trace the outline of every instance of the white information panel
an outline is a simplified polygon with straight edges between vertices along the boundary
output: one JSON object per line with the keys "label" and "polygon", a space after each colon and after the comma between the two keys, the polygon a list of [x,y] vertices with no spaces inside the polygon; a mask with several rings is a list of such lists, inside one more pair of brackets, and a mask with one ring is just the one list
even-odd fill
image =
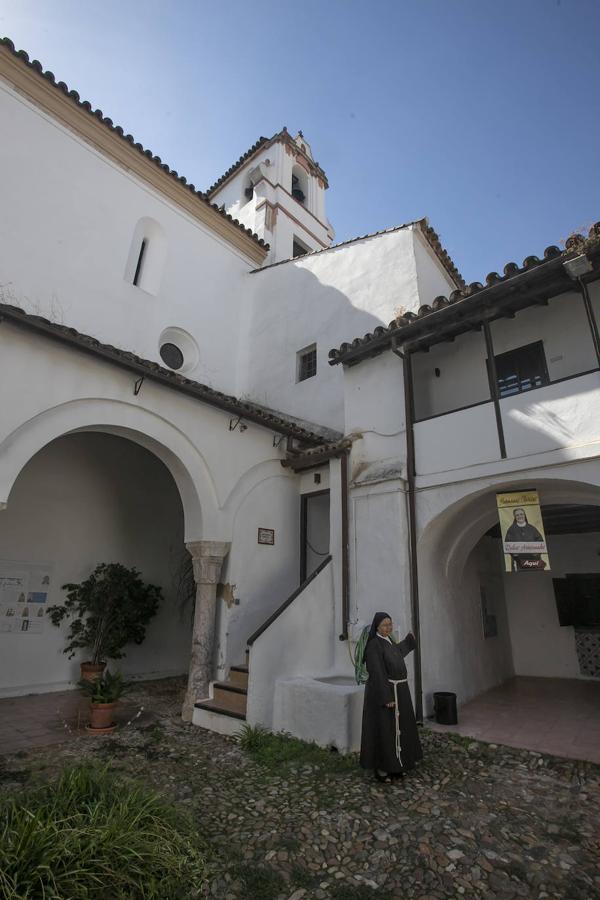
{"label": "white information panel", "polygon": [[0,560],[0,633],[9,634],[38,634],[44,631],[47,604],[53,577],[53,568],[51,564]]}

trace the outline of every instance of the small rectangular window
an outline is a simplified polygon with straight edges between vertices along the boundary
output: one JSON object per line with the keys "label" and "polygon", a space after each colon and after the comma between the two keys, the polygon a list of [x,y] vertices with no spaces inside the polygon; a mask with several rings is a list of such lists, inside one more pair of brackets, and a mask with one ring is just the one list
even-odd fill
{"label": "small rectangular window", "polygon": [[309,253],[309,249],[299,241],[295,236],[293,239],[293,258],[298,258]]}
{"label": "small rectangular window", "polygon": [[316,344],[314,344],[297,352],[297,374],[296,381],[300,382],[317,375],[317,353]]}
{"label": "small rectangular window", "polygon": [[499,396],[502,398],[543,386],[549,383],[549,379],[542,340],[510,351],[497,355],[495,361]]}

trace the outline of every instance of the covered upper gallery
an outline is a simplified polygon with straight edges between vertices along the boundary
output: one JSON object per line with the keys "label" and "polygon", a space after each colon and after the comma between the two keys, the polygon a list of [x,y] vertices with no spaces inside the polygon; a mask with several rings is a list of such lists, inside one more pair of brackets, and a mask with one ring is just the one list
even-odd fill
{"label": "covered upper gallery", "polygon": [[520,266],[514,262],[506,263],[502,275],[493,271],[486,276],[485,285],[479,282],[463,285],[448,294],[433,295],[415,310],[408,309],[393,318],[386,327],[380,327],[328,351],[330,364],[354,365],[364,359],[377,355],[395,344],[403,345],[412,351],[425,350],[434,344],[454,339],[459,334],[480,329],[483,322],[506,317],[514,317],[515,313],[530,306],[547,304],[549,298],[573,291],[575,284],[582,278],[591,281],[600,278],[600,221],[591,227],[587,236],[575,233],[569,237],[563,250],[556,246],[546,247],[542,258],[532,255],[526,257]]}

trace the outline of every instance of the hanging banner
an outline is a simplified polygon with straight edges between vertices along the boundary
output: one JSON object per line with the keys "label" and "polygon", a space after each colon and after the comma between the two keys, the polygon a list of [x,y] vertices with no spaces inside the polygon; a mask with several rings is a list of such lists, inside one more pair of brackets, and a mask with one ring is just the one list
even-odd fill
{"label": "hanging banner", "polygon": [[497,505],[505,562],[506,572],[541,570],[550,570],[550,564],[545,537],[541,510],[537,490],[497,493]]}

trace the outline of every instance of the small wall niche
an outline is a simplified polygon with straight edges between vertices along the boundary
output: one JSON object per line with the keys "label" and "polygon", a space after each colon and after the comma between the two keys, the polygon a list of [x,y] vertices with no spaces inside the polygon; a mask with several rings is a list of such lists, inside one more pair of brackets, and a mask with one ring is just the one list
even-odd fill
{"label": "small wall niche", "polygon": [[162,226],[155,220],[147,216],[138,221],[134,230],[129,252],[124,276],[126,281],[149,294],[158,295],[166,256],[166,237]]}

